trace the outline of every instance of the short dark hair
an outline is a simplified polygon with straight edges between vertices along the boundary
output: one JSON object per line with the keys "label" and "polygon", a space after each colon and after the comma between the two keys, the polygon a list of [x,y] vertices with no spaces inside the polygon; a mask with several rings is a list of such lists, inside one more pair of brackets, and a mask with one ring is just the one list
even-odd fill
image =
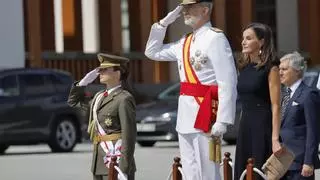
{"label": "short dark hair", "polygon": [[125,65],[121,65],[123,66],[114,66],[114,71],[120,71],[120,79],[121,81],[126,80],[127,80],[129,74],[128,67]]}

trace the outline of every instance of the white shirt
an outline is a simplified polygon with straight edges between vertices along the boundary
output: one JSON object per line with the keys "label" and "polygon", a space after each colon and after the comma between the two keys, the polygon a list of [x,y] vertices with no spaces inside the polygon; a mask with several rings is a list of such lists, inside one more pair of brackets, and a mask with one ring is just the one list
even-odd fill
{"label": "white shirt", "polygon": [[290,96],[291,99],[294,93],[301,83],[302,81],[302,79],[300,79],[298,80],[289,87],[291,91]]}
{"label": "white shirt", "polygon": [[112,92],[118,88],[122,86],[120,85],[122,84],[118,85],[112,88],[107,90],[107,91],[110,96],[111,92]]}
{"label": "white shirt", "polygon": [[[232,51],[228,42],[224,34],[220,32],[216,32],[212,27],[210,21],[192,33],[195,36],[191,42],[190,51],[190,62],[192,57],[197,63],[201,65],[201,69],[195,70],[195,63],[193,68],[195,73],[201,84],[208,85],[218,84],[218,94],[219,104],[216,121],[222,123],[233,124],[235,116],[236,98],[237,94],[236,87],[237,82],[236,71]],[[183,47],[185,40],[185,36],[178,41],[167,44],[162,44],[166,33],[166,27],[163,27],[156,23],[152,27],[146,47],[145,54],[148,58],[158,61],[176,61],[178,65],[178,69],[181,82],[186,82],[186,77],[183,62]],[[199,132],[199,130],[193,127],[198,112],[199,106],[194,97],[193,96],[181,95],[179,97],[178,110],[177,125],[176,130],[180,133],[192,133]],[[201,59],[206,59],[206,61],[201,61]]]}

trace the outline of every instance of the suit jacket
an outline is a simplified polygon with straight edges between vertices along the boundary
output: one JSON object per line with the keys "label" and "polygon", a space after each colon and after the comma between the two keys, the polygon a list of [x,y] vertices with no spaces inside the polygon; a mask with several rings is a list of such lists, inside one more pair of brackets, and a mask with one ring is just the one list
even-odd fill
{"label": "suit jacket", "polygon": [[[121,150],[122,156],[119,163],[119,166],[123,173],[125,173],[129,175],[134,173],[136,169],[134,157],[135,144],[136,140],[136,132],[135,111],[136,107],[134,98],[129,92],[120,88],[118,88],[113,91],[106,97],[103,97],[99,103],[99,107],[97,113],[98,120],[100,124],[106,133],[106,134],[121,133],[122,141],[122,146]],[[68,104],[71,106],[75,106],[79,105],[84,108],[88,108],[90,112],[89,119],[89,125],[93,118],[93,106],[95,102],[98,95],[104,91],[98,92],[90,102],[84,95],[84,91],[85,87],[77,86],[75,84],[72,86],[68,100]],[[98,143],[94,147],[92,163],[92,167],[91,169],[94,175],[107,175],[108,171],[103,161],[103,157],[105,156],[105,153]],[[95,128],[94,132],[96,136],[98,133]]]}
{"label": "suit jacket", "polygon": [[315,169],[320,167],[320,162],[318,156],[319,134],[319,117],[320,97],[317,91],[307,86],[302,82],[298,87],[289,101],[284,117],[281,123],[280,136],[282,141],[284,145],[290,149],[295,154],[295,158],[289,170],[301,170],[303,164],[313,165]]}

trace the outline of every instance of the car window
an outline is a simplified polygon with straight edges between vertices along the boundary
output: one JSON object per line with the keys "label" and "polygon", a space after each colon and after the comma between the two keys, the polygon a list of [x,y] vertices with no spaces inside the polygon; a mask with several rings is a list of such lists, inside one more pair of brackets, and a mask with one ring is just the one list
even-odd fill
{"label": "car window", "polygon": [[52,85],[45,84],[44,77],[44,75],[40,74],[25,74],[19,76],[21,83],[22,83],[25,95],[29,96],[36,95],[40,95],[44,94],[53,93],[54,91]]}
{"label": "car window", "polygon": [[0,79],[0,96],[10,97],[15,96],[19,96],[20,94],[19,87],[17,81],[17,77],[14,75],[10,75],[12,76],[7,76]]}
{"label": "car window", "polygon": [[178,83],[176,84],[175,84],[169,87],[163,91],[158,95],[158,99],[166,100],[171,99],[178,99],[180,91],[180,84]]}
{"label": "car window", "polygon": [[60,79],[59,77],[52,74],[46,74],[48,75],[44,75],[45,80],[45,84],[46,82],[47,86],[51,86],[53,90],[54,89],[56,89],[58,92],[62,92],[67,90],[67,85],[72,84],[70,83],[66,85],[66,82],[63,82],[63,79]]}

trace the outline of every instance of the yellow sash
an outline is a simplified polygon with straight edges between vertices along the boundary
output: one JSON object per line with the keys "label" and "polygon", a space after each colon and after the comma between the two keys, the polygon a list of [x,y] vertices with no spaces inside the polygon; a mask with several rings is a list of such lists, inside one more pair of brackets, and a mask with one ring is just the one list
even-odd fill
{"label": "yellow sash", "polygon": [[[190,62],[190,49],[191,43],[193,36],[193,34],[191,33],[187,35],[183,46],[183,62],[185,73],[187,83],[200,84],[200,82]],[[196,100],[199,105],[200,105],[203,100],[203,97],[195,97]]]}

